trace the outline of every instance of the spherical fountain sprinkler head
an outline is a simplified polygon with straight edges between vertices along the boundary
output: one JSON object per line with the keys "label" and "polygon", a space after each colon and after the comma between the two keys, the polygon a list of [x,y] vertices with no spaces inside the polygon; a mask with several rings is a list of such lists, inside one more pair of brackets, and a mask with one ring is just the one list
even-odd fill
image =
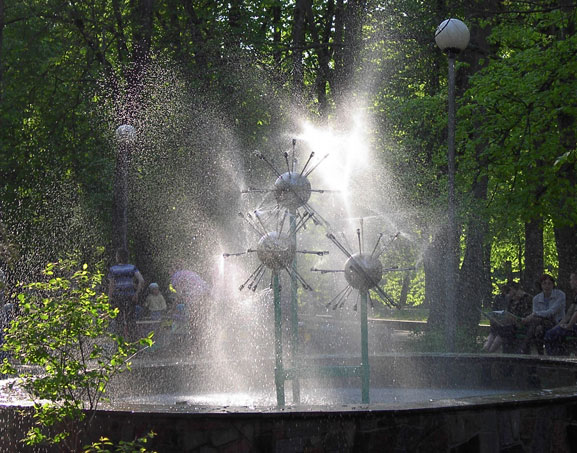
{"label": "spherical fountain sprinkler head", "polygon": [[311,194],[311,185],[306,176],[293,172],[286,172],[277,178],[274,185],[274,195],[277,202],[280,206],[291,211],[293,211],[306,204],[310,198]]}
{"label": "spherical fountain sprinkler head", "polygon": [[361,253],[357,253],[350,257],[345,264],[345,278],[350,285],[354,288],[362,291],[366,291],[377,286],[381,282],[383,271],[383,266],[379,259],[369,254]]}
{"label": "spherical fountain sprinkler head", "polygon": [[257,246],[257,255],[262,264],[273,270],[280,270],[288,267],[292,262],[296,253],[295,243],[291,240],[289,236],[274,231],[268,233],[261,238]]}

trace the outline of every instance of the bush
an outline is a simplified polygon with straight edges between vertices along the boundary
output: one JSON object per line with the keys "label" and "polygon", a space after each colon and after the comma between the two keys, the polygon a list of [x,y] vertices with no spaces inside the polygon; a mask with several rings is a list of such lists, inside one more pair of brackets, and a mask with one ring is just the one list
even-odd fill
{"label": "bush", "polygon": [[[26,444],[59,443],[68,451],[80,451],[81,434],[85,432],[99,404],[104,398],[108,382],[115,374],[130,368],[130,360],[137,350],[152,345],[152,335],[131,344],[109,330],[109,324],[117,314],[117,310],[111,308],[102,287],[102,272],[89,272],[86,265],[75,271],[77,264],[72,261],[62,261],[45,266],[43,281],[21,285],[18,297],[18,314],[6,330],[5,342],[2,348],[12,359],[3,359],[2,370],[3,374],[17,375],[20,383],[34,402],[34,424],[24,440]],[[32,371],[28,368],[19,369],[18,365],[33,365],[37,372]]]}

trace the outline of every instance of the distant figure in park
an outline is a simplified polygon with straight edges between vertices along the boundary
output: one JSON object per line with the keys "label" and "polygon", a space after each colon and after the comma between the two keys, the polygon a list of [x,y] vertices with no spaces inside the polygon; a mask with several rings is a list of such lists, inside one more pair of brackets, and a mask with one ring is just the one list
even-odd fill
{"label": "distant figure in park", "polygon": [[[488,352],[494,352],[498,349],[501,344],[501,339],[498,334],[497,330],[499,326],[493,321],[490,321],[490,332],[485,343],[483,347],[483,351]],[[501,285],[499,294],[497,294],[493,300],[491,307],[491,310],[495,311],[500,310],[504,310],[507,308],[510,289],[511,289],[509,285],[505,284],[506,285]]]}
{"label": "distant figure in park", "polygon": [[109,290],[108,295],[111,306],[120,310],[116,319],[116,324],[119,334],[132,341],[136,328],[136,316],[135,311],[139,296],[144,286],[144,280],[138,269],[132,264],[128,264],[128,250],[120,248],[116,253],[116,264],[110,267],[108,275],[109,283]]}
{"label": "distant figure in park", "polygon": [[183,334],[191,344],[189,345],[193,350],[197,351],[202,348],[203,342],[202,340],[206,331],[210,308],[210,303],[208,299],[211,289],[210,285],[197,273],[183,266],[171,274],[170,283],[175,295],[175,316],[179,321],[178,332]]}
{"label": "distant figure in park", "polygon": [[538,354],[543,355],[543,339],[546,331],[550,329],[560,322],[564,318],[566,300],[565,293],[559,289],[555,289],[555,280],[550,274],[543,274],[539,280],[542,291],[534,297],[532,302],[533,308],[532,313],[521,321],[527,328],[526,338],[522,345],[521,352],[526,354],[530,353],[531,344],[535,344]]}
{"label": "distant figure in park", "polygon": [[[516,282],[511,282],[507,285],[507,305],[505,310],[522,319],[531,314],[532,310],[532,298],[530,294],[526,293],[520,285]],[[487,339],[488,347],[483,349],[489,352],[496,352],[501,345],[508,345],[513,343],[516,334],[522,329],[521,322],[507,325],[492,325],[491,333],[495,335],[491,342]]]}
{"label": "distant figure in park", "polygon": [[577,336],[577,272],[575,271],[570,274],[570,286],[574,296],[573,301],[567,310],[567,311],[560,323],[545,333],[544,341],[547,354],[550,355],[562,355],[566,353],[565,342],[566,337],[571,336]]}
{"label": "distant figure in park", "polygon": [[151,283],[148,288],[149,292],[145,300],[144,305],[149,311],[152,319],[160,319],[165,312],[166,312],[167,306],[165,299],[161,293],[159,287],[158,283]]}

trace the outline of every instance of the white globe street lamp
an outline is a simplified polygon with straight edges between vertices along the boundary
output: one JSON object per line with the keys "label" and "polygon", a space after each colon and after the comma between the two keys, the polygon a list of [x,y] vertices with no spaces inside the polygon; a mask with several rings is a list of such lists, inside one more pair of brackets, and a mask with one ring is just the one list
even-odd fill
{"label": "white globe street lamp", "polygon": [[128,196],[128,172],[130,149],[136,138],[136,129],[131,125],[127,124],[123,124],[116,129],[115,134],[117,145],[115,174],[114,185],[114,214],[115,242],[117,247],[127,249],[127,218]]}
{"label": "white globe street lamp", "polygon": [[466,25],[458,19],[451,18],[443,21],[437,28],[435,35],[435,40],[440,49],[447,53],[448,57],[448,251],[446,288],[447,294],[445,311],[446,315],[445,322],[447,350],[454,351],[455,347],[456,317],[456,299],[457,279],[459,264],[459,236],[457,232],[455,193],[455,128],[456,124],[455,107],[455,63],[456,55],[467,47],[471,35]]}
{"label": "white globe street lamp", "polygon": [[440,49],[444,51],[452,51],[457,53],[465,49],[469,43],[470,35],[468,28],[465,23],[464,23],[458,19],[451,18],[443,21],[437,28],[435,35],[435,40]]}
{"label": "white globe street lamp", "polygon": [[124,144],[132,143],[136,136],[136,132],[135,128],[131,125],[127,124],[123,124],[116,129],[115,134],[116,138],[119,143]]}

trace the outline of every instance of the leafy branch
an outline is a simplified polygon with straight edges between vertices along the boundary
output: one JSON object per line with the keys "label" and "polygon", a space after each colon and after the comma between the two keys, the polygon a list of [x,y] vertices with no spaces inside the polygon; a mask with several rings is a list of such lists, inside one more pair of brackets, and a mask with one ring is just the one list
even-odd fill
{"label": "leafy branch", "polygon": [[[20,291],[18,295],[19,313],[6,331],[5,343],[1,348],[10,354],[11,359],[3,359],[2,374],[17,375],[22,387],[34,401],[34,424],[23,441],[28,445],[49,444],[61,444],[69,451],[79,451],[80,440],[90,424],[98,406],[105,396],[108,383],[115,374],[130,369],[130,360],[140,349],[152,346],[152,334],[135,342],[129,343],[109,330],[109,324],[117,315],[117,310],[110,307],[102,285],[102,273],[98,271],[91,273],[86,265],[75,272],[76,263],[70,260],[46,265],[43,281],[20,285]],[[33,366],[24,368],[19,365]]]}

